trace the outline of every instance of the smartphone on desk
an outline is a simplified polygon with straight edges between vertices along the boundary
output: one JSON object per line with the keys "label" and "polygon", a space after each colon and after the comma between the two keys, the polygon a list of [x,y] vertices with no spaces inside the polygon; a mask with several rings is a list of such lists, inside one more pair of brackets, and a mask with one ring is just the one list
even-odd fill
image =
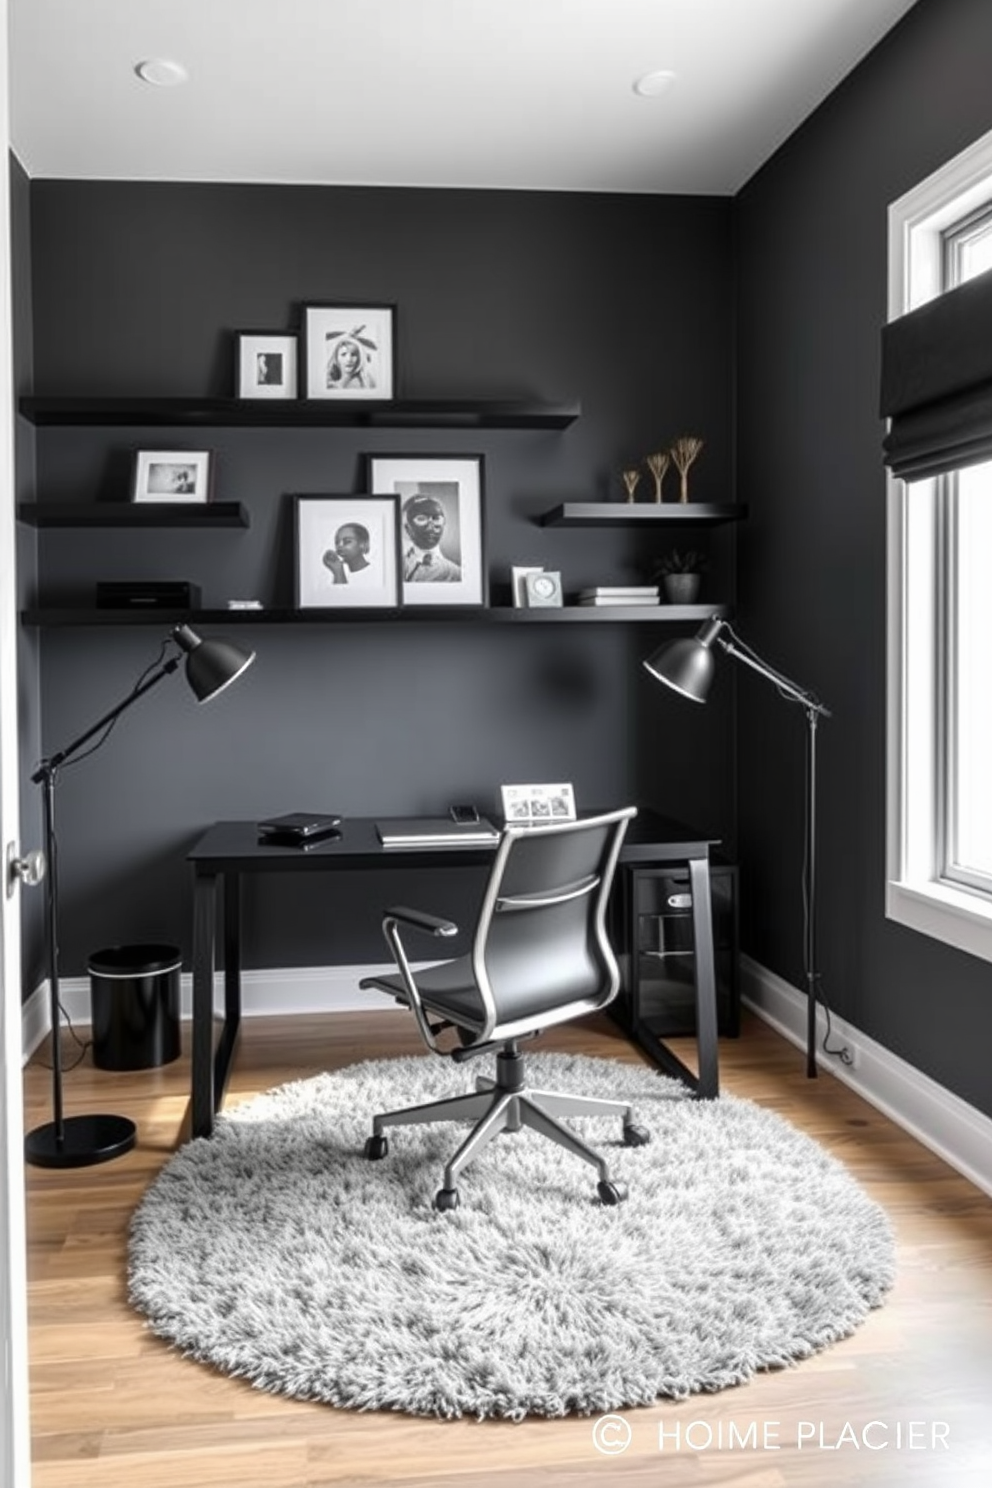
{"label": "smartphone on desk", "polygon": [[455,804],[448,809],[451,820],[457,824],[465,825],[478,823],[480,819],[478,809],[473,804]]}

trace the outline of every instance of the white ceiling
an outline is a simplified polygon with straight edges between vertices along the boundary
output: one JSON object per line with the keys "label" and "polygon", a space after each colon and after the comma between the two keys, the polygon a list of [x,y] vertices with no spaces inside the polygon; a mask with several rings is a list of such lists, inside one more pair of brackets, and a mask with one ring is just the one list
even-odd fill
{"label": "white ceiling", "polygon": [[[199,180],[729,194],[737,190],[912,4],[914,0],[11,0],[11,137],[16,155],[32,178]],[[152,88],[138,81],[133,67],[147,57],[183,63],[190,80],[180,88]],[[631,89],[636,77],[659,68],[674,70],[677,80],[661,98],[641,99]]]}

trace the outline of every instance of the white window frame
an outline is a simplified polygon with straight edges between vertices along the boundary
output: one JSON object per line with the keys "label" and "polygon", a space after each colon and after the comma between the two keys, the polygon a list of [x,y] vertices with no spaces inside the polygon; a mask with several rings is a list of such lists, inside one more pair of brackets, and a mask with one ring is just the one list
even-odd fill
{"label": "white window frame", "polygon": [[[887,478],[887,693],[886,914],[891,920],[992,962],[992,899],[937,879],[941,845],[938,840],[940,773],[938,754],[938,689],[941,665],[939,571],[937,549],[936,480],[907,483],[889,474]],[[943,231],[992,198],[992,132],[981,139],[889,207],[889,320],[934,299],[943,289]]]}

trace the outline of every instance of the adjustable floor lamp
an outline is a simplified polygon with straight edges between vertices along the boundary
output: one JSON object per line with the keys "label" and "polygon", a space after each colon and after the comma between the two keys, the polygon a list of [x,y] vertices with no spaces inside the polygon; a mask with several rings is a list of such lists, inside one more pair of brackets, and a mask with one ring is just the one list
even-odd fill
{"label": "adjustable floor lamp", "polygon": [[100,747],[116,720],[142,696],[178,669],[185,655],[187,681],[199,702],[211,700],[246,670],[255,656],[224,640],[203,640],[185,624],[172,631],[166,643],[173,642],[179,650],[148,673],[119,703],[70,744],[42,762],[30,779],[42,787],[43,825],[47,864],[45,929],[52,1037],[52,1088],[53,1120],[27,1133],[25,1140],[25,1160],[39,1166],[63,1168],[91,1165],[118,1157],[132,1148],[136,1139],[136,1128],[128,1118],[107,1114],[63,1116],[60,1034],[61,1012],[59,989],[57,911],[58,881],[54,807],[58,771],[85,745],[102,734],[88,753]]}
{"label": "adjustable floor lamp", "polygon": [[812,694],[778,672],[745,645],[725,620],[714,617],[706,621],[694,638],[677,640],[663,646],[642,664],[654,677],[691,701],[705,703],[715,670],[715,662],[712,648],[716,643],[729,655],[774,684],[782,697],[802,705],[807,723],[806,770],[806,841],[804,878],[806,897],[804,960],[808,1002],[807,1011],[806,1074],[812,1079],[817,1075],[815,1048],[819,973],[816,967],[815,879],[816,865],[816,734],[819,718],[830,716],[829,710]]}

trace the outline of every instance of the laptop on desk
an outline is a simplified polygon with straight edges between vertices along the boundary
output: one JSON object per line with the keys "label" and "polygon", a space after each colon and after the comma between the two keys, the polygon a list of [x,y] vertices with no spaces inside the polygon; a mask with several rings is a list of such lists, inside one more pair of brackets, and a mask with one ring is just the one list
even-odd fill
{"label": "laptop on desk", "polygon": [[425,817],[391,818],[376,820],[376,830],[383,847],[391,848],[436,846],[440,847],[496,845],[501,833],[489,819],[481,817],[476,822],[462,823],[443,817]]}

